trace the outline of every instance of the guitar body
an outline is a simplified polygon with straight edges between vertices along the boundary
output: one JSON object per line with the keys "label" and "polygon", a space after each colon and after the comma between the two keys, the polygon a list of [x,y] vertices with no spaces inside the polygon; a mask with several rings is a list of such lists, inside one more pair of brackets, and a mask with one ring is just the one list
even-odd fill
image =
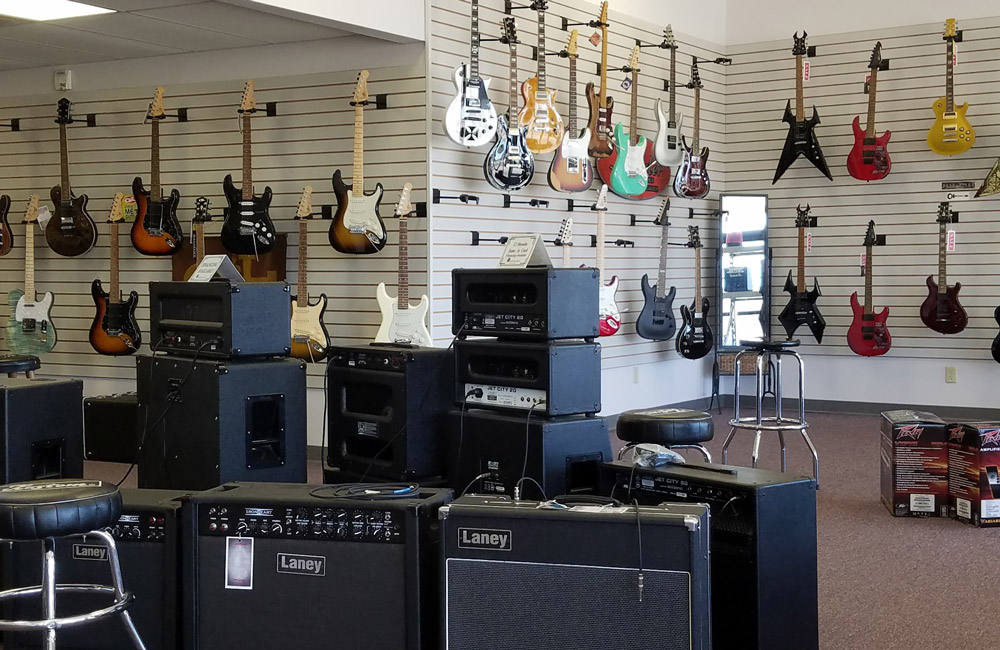
{"label": "guitar body", "polygon": [[522,84],[521,93],[524,100],[524,105],[518,115],[518,124],[525,129],[525,139],[528,149],[537,155],[553,151],[560,146],[565,129],[562,118],[555,108],[556,90],[548,89],[540,92],[537,87],[538,77],[531,77]]}
{"label": "guitar body", "polygon": [[588,151],[589,155],[598,159],[606,158],[614,154],[614,147],[612,139],[612,121],[614,101],[612,97],[606,97],[606,106],[600,106],[600,99],[595,84],[590,81],[585,87],[589,111],[588,129],[590,129],[591,135]]}
{"label": "guitar body", "polygon": [[90,329],[89,339],[93,348],[101,354],[112,356],[128,355],[137,351],[141,344],[141,334],[135,316],[135,312],[138,302],[138,294],[134,291],[130,293],[127,300],[120,302],[111,302],[110,297],[102,288],[100,280],[94,280],[92,284],[92,295],[96,308],[95,318]]}
{"label": "guitar body", "polygon": [[934,104],[932,108],[935,115],[935,121],[927,134],[927,143],[930,150],[937,154],[950,156],[964,153],[972,147],[975,141],[975,131],[965,116],[968,108],[968,103],[955,107],[954,113],[947,113],[946,109],[947,105],[945,97],[941,97]]}
{"label": "guitar body", "polygon": [[610,188],[615,194],[628,198],[636,198],[646,191],[649,181],[643,156],[647,142],[645,136],[639,136],[636,143],[632,145],[629,135],[625,132],[623,124],[617,123],[614,130],[615,152],[610,162],[611,168],[607,181]]}
{"label": "guitar body", "polygon": [[168,196],[157,201],[151,201],[149,192],[144,189],[141,177],[136,177],[132,183],[133,194],[137,207],[137,215],[130,232],[130,238],[135,249],[141,253],[153,256],[171,255],[179,250],[183,240],[181,226],[176,216],[176,212],[180,197],[178,190],[173,189]]}
{"label": "guitar body", "polygon": [[61,189],[58,185],[53,187],[50,194],[56,212],[46,225],[45,236],[48,246],[59,255],[71,257],[85,254],[93,247],[97,239],[97,230],[94,222],[87,211],[88,197],[85,193],[78,196],[71,195],[64,202]]}
{"label": "guitar body", "polygon": [[706,166],[710,151],[708,147],[704,147],[699,154],[695,154],[685,142],[685,152],[683,161],[674,178],[674,192],[679,198],[698,199],[706,197],[710,190],[710,181]]}
{"label": "guitar body", "polygon": [[832,175],[826,162],[815,134],[815,126],[821,122],[814,106],[812,117],[801,122],[797,122],[789,101],[786,105],[783,121],[789,125],[789,129],[781,155],[772,183],[776,183],[790,166],[802,155],[808,160],[832,182]]}
{"label": "guitar body", "polygon": [[[0,196],[0,256],[5,255],[11,251],[14,243],[13,234],[10,228],[8,220],[8,214],[11,204],[11,199],[7,194]],[[33,227],[29,223],[28,228]]]}
{"label": "guitar body", "polygon": [[879,180],[887,176],[891,170],[891,161],[887,149],[887,145],[891,136],[891,132],[887,130],[883,135],[870,140],[865,137],[866,133],[860,126],[860,119],[857,115],[853,120],[852,127],[855,141],[847,159],[847,168],[851,176],[858,180],[869,181]]}
{"label": "guitar body", "polygon": [[486,157],[483,166],[485,178],[490,185],[496,189],[504,192],[520,190],[529,184],[534,174],[534,160],[532,152],[528,149],[525,139],[526,128],[522,127],[515,127],[511,130],[506,116],[499,116],[498,121],[497,141]]}
{"label": "guitar body", "polygon": [[619,308],[616,302],[616,295],[619,284],[619,280],[617,276],[613,276],[610,282],[600,287],[599,300],[599,336],[606,336],[614,335],[619,331],[621,323],[621,316]]}
{"label": "guitar body", "polygon": [[50,312],[53,301],[53,293],[45,293],[41,301],[30,302],[22,290],[16,289],[9,292],[8,299],[10,316],[6,328],[6,341],[10,350],[18,354],[38,354],[52,350],[57,343],[57,334],[50,318]]}
{"label": "guitar body", "polygon": [[945,294],[938,294],[938,284],[934,281],[933,276],[928,276],[926,282],[929,292],[920,309],[920,316],[922,321],[929,329],[944,334],[955,334],[964,330],[968,323],[968,316],[958,299],[958,294],[961,288],[961,283],[956,283],[953,287],[947,287]]}
{"label": "guitar body", "polygon": [[852,351],[861,356],[877,356],[885,354],[891,348],[891,337],[886,325],[889,309],[884,307],[881,312],[872,314],[870,318],[866,318],[864,308],[858,300],[858,293],[854,292],[850,298],[850,302],[853,314],[853,319],[847,334],[848,345]]}
{"label": "guitar body", "polygon": [[714,347],[714,336],[708,320],[710,309],[710,301],[704,297],[701,302],[701,309],[700,314],[695,312],[697,305],[693,303],[690,308],[683,304],[680,308],[683,324],[676,340],[676,351],[685,358],[694,360],[704,358]]}
{"label": "guitar body", "polygon": [[[1000,335],[999,333],[993,342],[991,348],[991,353],[994,360],[1000,363]],[[994,318],[1000,326],[1000,306],[998,306],[994,313]]]}
{"label": "guitar body", "polygon": [[[655,197],[670,186],[670,168],[661,165],[656,161],[653,142],[643,138],[645,142],[645,150],[642,157],[642,161],[647,177],[646,189],[637,195],[630,195],[618,194],[624,198],[631,200],[643,200]],[[619,160],[617,149],[610,157],[598,159],[596,163],[598,174],[602,181],[612,186],[611,180],[614,167]]]}
{"label": "guitar body", "polygon": [[650,285],[648,274],[644,274],[641,280],[641,288],[644,299],[644,304],[636,322],[636,332],[640,337],[655,341],[668,340],[676,333],[676,322],[673,312],[673,301],[676,294],[676,289],[673,285],[663,296],[657,297],[656,293],[657,289],[656,285]]}
{"label": "guitar body", "polygon": [[305,307],[299,307],[296,298],[292,297],[291,310],[291,356],[308,361],[320,361],[326,357],[329,344],[329,337],[323,319],[328,300],[326,294],[321,294],[316,302]]}
{"label": "guitar body", "polygon": [[572,137],[570,133],[566,132],[560,145],[552,159],[548,175],[549,184],[554,190],[562,192],[581,192],[590,188],[593,181],[593,169],[588,153],[588,148],[591,137],[589,128],[584,128],[579,137]]}
{"label": "guitar body", "polygon": [[826,323],[816,304],[818,298],[821,294],[818,284],[818,280],[814,278],[814,286],[812,290],[799,293],[796,289],[796,284],[791,277],[793,272],[789,271],[784,290],[790,294],[790,300],[777,318],[785,330],[788,337],[792,338],[800,325],[806,324],[819,344],[821,343]]}
{"label": "guitar body", "polygon": [[683,114],[679,115],[677,122],[673,124],[669,121],[669,117],[663,108],[662,101],[658,99],[656,105],[657,127],[657,134],[655,139],[654,152],[656,162],[665,167],[674,167],[682,162],[685,153],[682,144]]}
{"label": "guitar body", "polygon": [[353,185],[348,185],[343,182],[340,170],[336,170],[333,175],[332,182],[338,206],[329,230],[329,240],[334,249],[344,254],[370,254],[379,252],[384,248],[387,238],[385,226],[378,212],[384,191],[381,183],[377,183],[373,191],[358,197],[352,193]]}
{"label": "guitar body", "polygon": [[456,90],[456,95],[447,108],[443,124],[445,132],[452,141],[462,146],[479,147],[488,144],[496,134],[498,115],[488,95],[490,79],[481,78],[475,81],[467,81],[468,65],[463,63],[454,70],[453,77]]}
{"label": "guitar body", "polygon": [[276,243],[276,233],[268,212],[272,197],[271,187],[266,187],[262,196],[255,196],[249,201],[243,201],[241,189],[235,187],[231,174],[224,178],[223,187],[228,204],[228,210],[220,234],[222,243],[230,253],[245,255],[255,255],[271,251]]}
{"label": "guitar body", "polygon": [[415,306],[410,305],[405,309],[400,309],[396,298],[392,298],[387,294],[385,283],[380,283],[377,288],[376,295],[382,318],[381,324],[374,340],[375,343],[385,343],[408,344],[420,347],[432,347],[432,341],[426,323],[429,306],[429,298],[425,295],[421,296],[420,302]]}

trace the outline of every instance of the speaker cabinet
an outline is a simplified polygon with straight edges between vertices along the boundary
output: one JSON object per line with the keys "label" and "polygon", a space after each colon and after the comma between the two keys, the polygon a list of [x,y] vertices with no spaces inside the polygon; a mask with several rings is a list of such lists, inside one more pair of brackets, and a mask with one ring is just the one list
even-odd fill
{"label": "speaker cabinet", "polygon": [[82,381],[66,379],[29,379],[7,377],[0,379],[0,483],[57,478],[83,478],[83,448]]}
{"label": "speaker cabinet", "polygon": [[138,409],[136,393],[135,392],[104,396],[84,398],[84,446],[86,459],[107,462],[135,463],[138,447]]}

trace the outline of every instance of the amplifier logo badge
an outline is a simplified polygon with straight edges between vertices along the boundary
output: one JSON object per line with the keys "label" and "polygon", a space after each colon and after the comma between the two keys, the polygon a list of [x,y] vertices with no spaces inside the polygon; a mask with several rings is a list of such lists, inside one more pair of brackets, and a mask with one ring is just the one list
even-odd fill
{"label": "amplifier logo badge", "polygon": [[486,550],[512,551],[512,534],[510,530],[458,528],[458,548]]}
{"label": "amplifier logo badge", "polygon": [[107,548],[101,545],[77,544],[72,544],[72,555],[73,559],[82,560],[103,561],[107,560]]}
{"label": "amplifier logo badge", "polygon": [[295,554],[277,553],[277,572],[281,573],[314,576],[321,577],[325,576],[326,562],[326,558],[322,556],[302,555]]}

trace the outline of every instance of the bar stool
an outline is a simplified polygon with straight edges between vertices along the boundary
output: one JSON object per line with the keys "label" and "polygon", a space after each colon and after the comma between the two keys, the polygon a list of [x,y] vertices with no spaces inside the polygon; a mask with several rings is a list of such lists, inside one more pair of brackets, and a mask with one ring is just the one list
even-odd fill
{"label": "bar stool", "polygon": [[[817,452],[807,433],[808,425],[805,419],[804,368],[802,357],[793,349],[801,343],[797,340],[741,340],[740,344],[744,349],[738,353],[735,361],[734,388],[734,415],[730,422],[731,430],[723,446],[722,455],[723,464],[727,462],[728,448],[738,429],[755,430],[751,461],[754,468],[758,466],[759,450],[762,431],[777,431],[780,447],[782,472],[787,471],[787,458],[784,432],[799,430],[812,456],[814,476],[818,488],[819,478],[819,462]],[[756,354],[756,416],[740,417],[740,359],[745,354]],[[782,410],[782,379],[781,364],[783,356],[791,356],[798,364],[798,418],[784,417]],[[764,418],[763,411],[765,392],[771,392],[775,401],[775,416]],[[771,378],[771,391],[765,389],[765,379]],[[770,369],[773,361],[773,375]]]}
{"label": "bar stool", "polygon": [[34,371],[41,367],[41,362],[39,357],[31,355],[7,354],[0,354],[0,374],[6,373],[8,377],[14,377],[19,373],[23,372],[28,379],[34,379]]}
{"label": "bar stool", "polygon": [[[56,650],[56,630],[94,622],[116,613],[120,616],[136,649],[146,649],[127,611],[133,599],[132,593],[124,590],[115,540],[106,530],[118,520],[123,504],[117,486],[102,481],[75,479],[56,479],[16,483],[0,486],[0,541],[39,541],[43,542],[42,585],[0,590],[0,603],[17,598],[32,596],[41,598],[43,619],[29,621],[0,619],[0,630],[20,632],[40,631],[44,634],[42,647],[46,650]],[[55,539],[91,536],[105,546],[111,573],[112,586],[91,584],[56,584]],[[114,600],[110,605],[77,615],[58,617],[56,613],[56,594],[66,592],[111,596]]]}
{"label": "bar stool", "polygon": [[621,413],[616,424],[616,436],[626,444],[619,454],[619,460],[628,451],[637,445],[645,443],[659,444],[671,449],[695,449],[701,453],[707,463],[712,463],[711,455],[701,443],[710,441],[714,434],[713,422],[710,414],[689,409],[669,408],[631,410]]}

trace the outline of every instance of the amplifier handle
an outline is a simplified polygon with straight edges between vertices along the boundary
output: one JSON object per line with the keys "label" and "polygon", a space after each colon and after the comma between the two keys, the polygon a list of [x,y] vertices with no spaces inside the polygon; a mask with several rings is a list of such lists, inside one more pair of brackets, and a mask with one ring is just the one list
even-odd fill
{"label": "amplifier handle", "polygon": [[551,501],[560,505],[571,507],[577,505],[619,506],[625,506],[622,502],[612,497],[607,497],[595,495],[570,494],[568,495],[561,495],[554,497]]}
{"label": "amplifier handle", "polygon": [[161,319],[159,322],[160,329],[180,329],[188,331],[220,332],[223,328],[223,323],[217,322],[196,321],[176,319]]}

